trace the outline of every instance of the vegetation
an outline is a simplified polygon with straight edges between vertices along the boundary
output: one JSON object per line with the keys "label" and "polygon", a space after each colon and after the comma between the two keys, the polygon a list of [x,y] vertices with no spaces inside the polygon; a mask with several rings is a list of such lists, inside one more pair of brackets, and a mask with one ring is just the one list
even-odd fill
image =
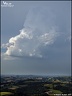
{"label": "vegetation", "polygon": [[0,92],[0,95],[3,96],[8,96],[13,94],[10,92]]}
{"label": "vegetation", "polygon": [[58,90],[52,90],[54,94],[62,94],[62,92]]}
{"label": "vegetation", "polygon": [[[49,79],[47,78],[38,79],[40,78],[36,79],[34,76],[34,78],[30,77],[32,78],[27,78],[27,79],[23,77],[4,77],[0,80],[2,80],[1,83],[1,88],[0,92],[1,96],[54,96],[54,94],[71,94],[72,86],[71,88],[72,84],[72,83],[71,83],[69,78],[66,77],[63,77],[63,80],[61,76],[61,78],[57,77]],[[64,79],[66,78],[66,80]]]}

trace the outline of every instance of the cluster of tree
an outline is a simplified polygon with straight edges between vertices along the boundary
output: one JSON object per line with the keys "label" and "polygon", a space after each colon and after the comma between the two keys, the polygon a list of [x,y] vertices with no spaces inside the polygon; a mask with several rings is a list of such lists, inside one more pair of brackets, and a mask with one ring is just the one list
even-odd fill
{"label": "cluster of tree", "polygon": [[72,91],[72,87],[70,86],[65,85],[63,86],[60,84],[57,85],[52,88],[56,90],[59,90],[65,94],[70,94]]}

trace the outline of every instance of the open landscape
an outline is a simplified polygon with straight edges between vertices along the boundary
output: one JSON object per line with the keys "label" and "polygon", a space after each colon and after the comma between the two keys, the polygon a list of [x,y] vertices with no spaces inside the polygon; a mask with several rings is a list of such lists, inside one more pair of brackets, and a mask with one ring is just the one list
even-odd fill
{"label": "open landscape", "polygon": [[1,0],[1,44],[0,49],[1,49],[0,53],[1,58],[0,62],[1,66],[1,79],[0,87],[1,85],[0,92],[0,96],[72,96],[71,93],[72,89],[71,64],[71,38],[72,40],[71,31],[71,1],[51,1],[46,0],[38,1],[31,0],[33,1],[25,0],[18,1],[10,0],[4,0],[6,1]]}
{"label": "open landscape", "polygon": [[59,76],[55,77],[51,76],[45,76],[29,75],[2,75],[1,80],[1,88],[0,92],[1,96],[71,96],[71,92],[72,88],[71,85],[72,87],[71,77],[67,76]]}

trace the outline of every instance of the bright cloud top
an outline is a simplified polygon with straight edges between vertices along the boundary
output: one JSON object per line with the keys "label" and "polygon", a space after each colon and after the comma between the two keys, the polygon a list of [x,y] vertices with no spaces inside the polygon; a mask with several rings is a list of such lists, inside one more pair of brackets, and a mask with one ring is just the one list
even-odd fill
{"label": "bright cloud top", "polygon": [[3,44],[3,47],[6,47],[7,49],[5,53],[6,55],[21,56],[31,56],[42,57],[42,56],[41,52],[42,53],[40,49],[42,48],[40,47],[44,47],[48,45],[53,44],[55,40],[58,35],[58,31],[57,33],[56,28],[54,22],[54,16],[51,11],[45,8],[42,8],[37,11],[35,8],[31,10],[28,14],[26,20],[24,24],[24,27],[21,31],[20,29],[20,34],[14,37],[12,37],[10,38],[8,43],[7,44]]}

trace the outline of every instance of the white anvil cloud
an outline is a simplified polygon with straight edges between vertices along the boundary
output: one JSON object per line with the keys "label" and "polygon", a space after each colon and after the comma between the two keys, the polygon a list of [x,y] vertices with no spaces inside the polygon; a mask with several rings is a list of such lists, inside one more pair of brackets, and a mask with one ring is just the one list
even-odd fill
{"label": "white anvil cloud", "polygon": [[7,55],[22,56],[31,56],[42,57],[42,55],[40,49],[41,47],[45,47],[47,45],[53,44],[55,40],[58,35],[58,32],[56,31],[53,19],[53,15],[50,10],[46,9],[43,9],[43,12],[42,9],[39,9],[39,11],[35,11],[35,9],[34,9],[30,11],[28,15],[24,24],[24,27],[21,31],[20,29],[20,34],[16,36],[10,38],[8,43],[7,44],[3,44],[4,47],[7,47],[7,49],[5,53]]}

